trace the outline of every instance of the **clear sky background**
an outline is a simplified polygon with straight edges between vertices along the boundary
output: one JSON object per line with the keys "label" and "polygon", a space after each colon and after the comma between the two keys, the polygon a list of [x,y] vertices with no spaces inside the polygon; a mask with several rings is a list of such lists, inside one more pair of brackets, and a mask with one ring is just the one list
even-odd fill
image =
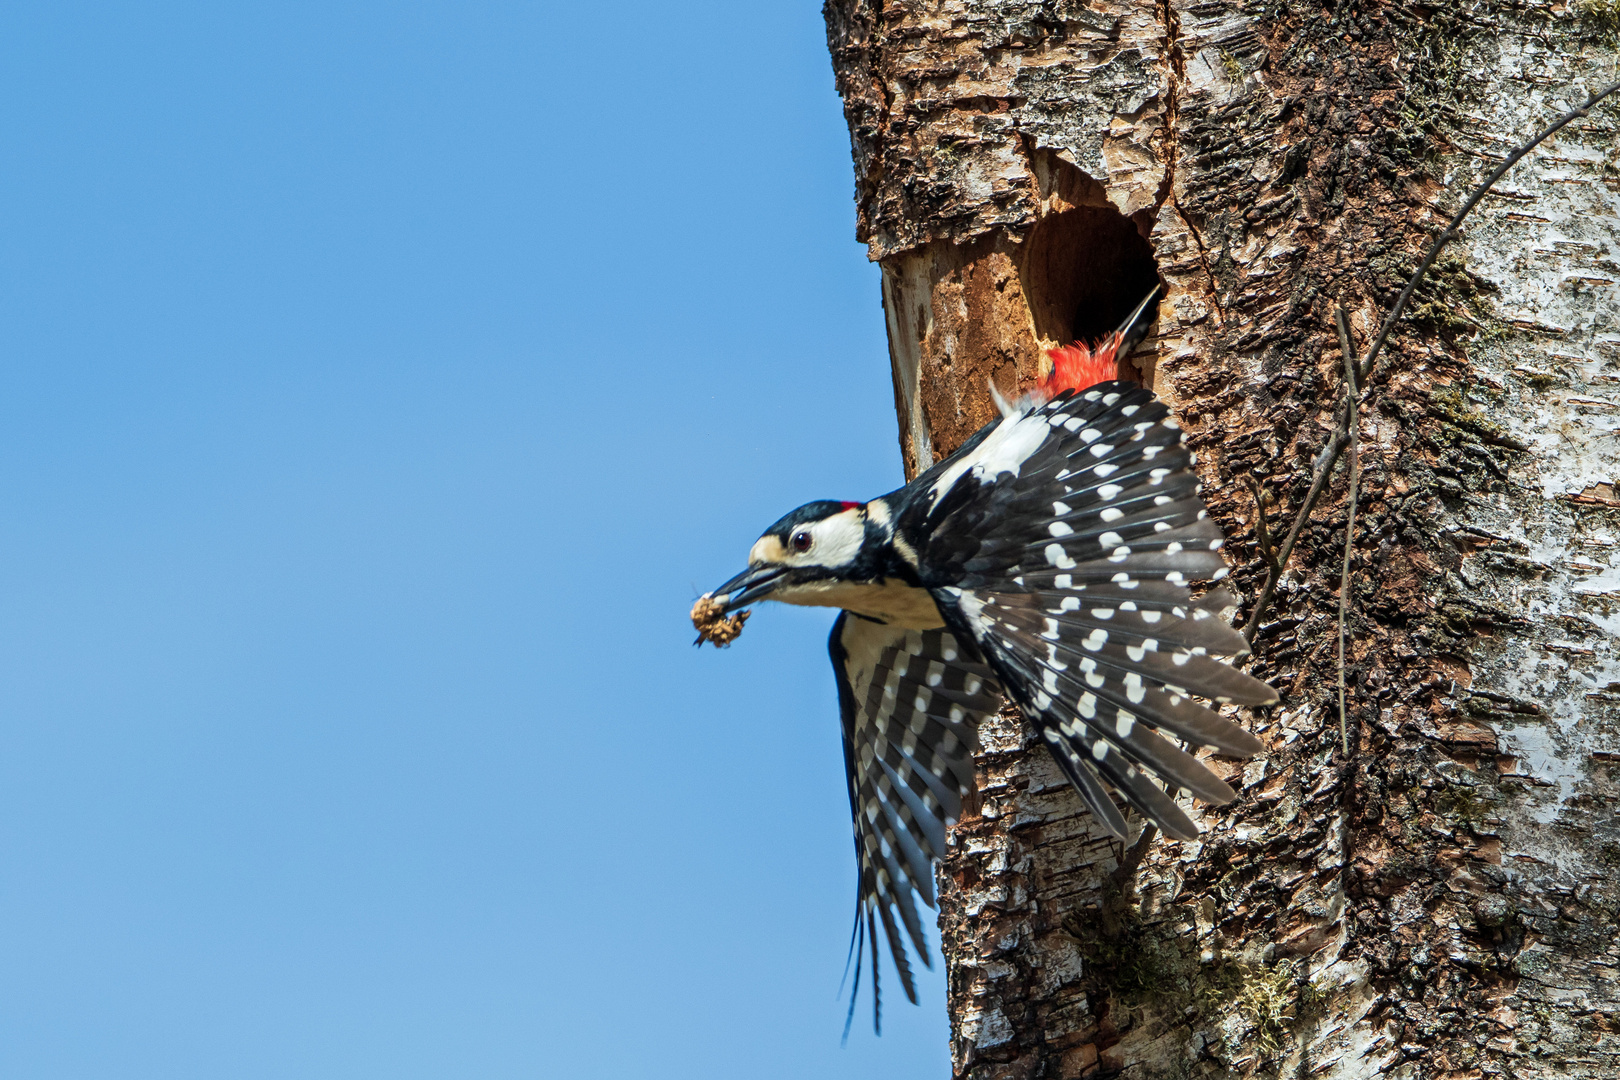
{"label": "clear sky background", "polygon": [[876,272],[855,240],[849,147],[816,0],[590,4],[290,2],[13,3],[0,9],[0,1074],[11,1080],[94,1078],[939,1077],[948,1070],[942,975],[925,975],[923,1008],[906,1005],[891,974],[884,1037],[873,1038],[866,999],[845,1049],[837,994],[853,912],[854,866],[824,612],[764,609],[730,651],[694,650],[686,612],[695,596],[740,570],[752,539],[781,513],[811,498],[870,498],[902,481]]}

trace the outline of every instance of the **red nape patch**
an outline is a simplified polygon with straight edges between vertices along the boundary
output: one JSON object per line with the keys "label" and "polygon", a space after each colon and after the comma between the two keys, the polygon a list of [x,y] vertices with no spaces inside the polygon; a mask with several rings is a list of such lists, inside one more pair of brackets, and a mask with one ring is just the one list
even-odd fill
{"label": "red nape patch", "polygon": [[1052,367],[1038,376],[1037,391],[1049,399],[1067,390],[1082,391],[1099,383],[1117,379],[1116,352],[1123,338],[1117,331],[1101,341],[1094,349],[1078,342],[1071,345],[1045,350]]}
{"label": "red nape patch", "polygon": [[864,503],[855,501],[842,501],[840,504],[843,509],[847,511],[848,510],[859,508],[865,505]]}

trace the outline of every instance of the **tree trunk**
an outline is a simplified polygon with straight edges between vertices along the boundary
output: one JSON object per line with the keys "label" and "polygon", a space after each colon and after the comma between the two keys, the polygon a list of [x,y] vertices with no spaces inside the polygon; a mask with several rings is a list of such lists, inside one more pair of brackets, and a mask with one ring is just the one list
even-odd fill
{"label": "tree trunk", "polygon": [[[1360,427],[1362,469],[1351,590],[1348,753],[1342,748],[1337,703],[1337,616],[1347,490],[1343,468],[1307,525],[1256,643],[1251,670],[1280,689],[1283,705],[1241,718],[1270,748],[1262,760],[1215,763],[1241,795],[1231,807],[1200,809],[1201,843],[1108,841],[1016,716],[984,731],[979,809],[960,822],[940,881],[955,1073],[967,1077],[1620,1077],[1620,829],[1612,805],[1620,767],[1620,407],[1615,109],[1576,123],[1509,174],[1436,269],[1391,344]],[[1454,5],[1286,0],[828,0],[829,44],[852,135],[860,237],[881,267],[903,457],[910,474],[940,458],[993,415],[987,382],[1010,394],[1032,384],[1039,348],[1107,331],[1160,279],[1167,289],[1155,332],[1125,367],[1172,405],[1197,450],[1211,512],[1227,531],[1234,583],[1251,604],[1264,575],[1250,477],[1266,492],[1271,530],[1283,532],[1303,498],[1343,380],[1331,305],[1345,305],[1361,349],[1466,186],[1616,66],[1615,0]]]}

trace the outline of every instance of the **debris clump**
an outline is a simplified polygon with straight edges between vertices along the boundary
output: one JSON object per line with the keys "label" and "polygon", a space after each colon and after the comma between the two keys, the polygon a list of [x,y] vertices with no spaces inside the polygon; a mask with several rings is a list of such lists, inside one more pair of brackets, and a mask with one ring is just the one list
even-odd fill
{"label": "debris clump", "polygon": [[724,615],[724,607],[711,593],[700,597],[695,603],[691,611],[691,618],[699,636],[694,644],[701,645],[705,640],[713,643],[717,648],[727,646],[740,635],[750,612],[743,611],[731,616]]}

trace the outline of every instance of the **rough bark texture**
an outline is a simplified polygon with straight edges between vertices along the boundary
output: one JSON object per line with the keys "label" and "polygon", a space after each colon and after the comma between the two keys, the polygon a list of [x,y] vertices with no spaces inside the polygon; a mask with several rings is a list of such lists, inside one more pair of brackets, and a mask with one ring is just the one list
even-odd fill
{"label": "rough bark texture", "polygon": [[[1615,110],[1575,125],[1509,175],[1438,269],[1384,361],[1379,406],[1363,410],[1361,495],[1355,557],[1350,754],[1341,751],[1334,693],[1338,570],[1346,512],[1342,474],[1312,518],[1256,644],[1253,670],[1283,691],[1284,704],[1246,721],[1270,746],[1262,760],[1216,764],[1241,795],[1232,807],[1200,810],[1204,840],[1122,848],[1103,837],[1019,721],[1005,716],[985,735],[979,812],[960,823],[941,879],[955,1070],[966,1077],[1620,1077],[1620,831],[1613,804],[1620,775],[1620,358]],[[1300,0],[829,0],[826,11],[834,67],[852,133],[860,237],[881,264],[904,459],[912,471],[944,455],[991,415],[987,380],[1010,392],[1032,381],[1040,346],[1108,329],[1160,275],[1169,293],[1133,371],[1173,405],[1197,447],[1211,508],[1228,532],[1236,584],[1252,598],[1262,576],[1246,475],[1261,479],[1280,529],[1303,497],[1340,378],[1330,303],[1344,302],[1362,345],[1463,187],[1591,83],[1614,77],[1615,3],[1305,3]]]}

